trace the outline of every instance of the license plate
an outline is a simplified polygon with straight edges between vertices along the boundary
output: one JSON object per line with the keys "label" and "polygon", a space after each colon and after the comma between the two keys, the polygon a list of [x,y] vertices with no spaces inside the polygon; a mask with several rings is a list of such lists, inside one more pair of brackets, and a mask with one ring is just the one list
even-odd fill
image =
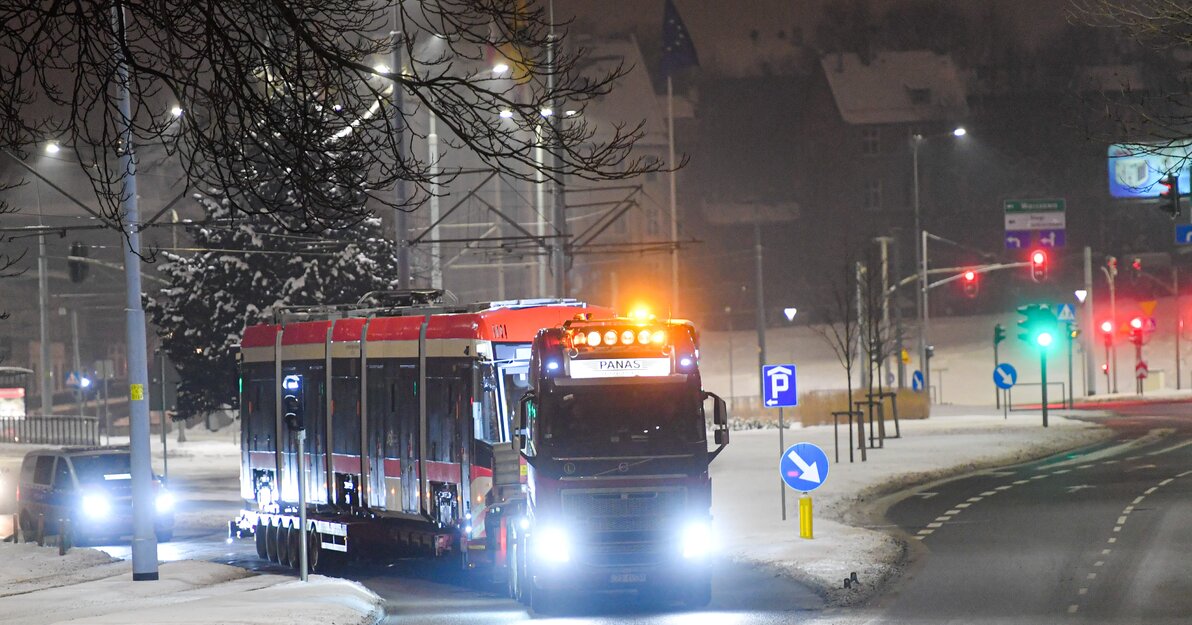
{"label": "license plate", "polygon": [[634,583],[643,582],[647,579],[644,573],[620,573],[611,575],[611,583]]}

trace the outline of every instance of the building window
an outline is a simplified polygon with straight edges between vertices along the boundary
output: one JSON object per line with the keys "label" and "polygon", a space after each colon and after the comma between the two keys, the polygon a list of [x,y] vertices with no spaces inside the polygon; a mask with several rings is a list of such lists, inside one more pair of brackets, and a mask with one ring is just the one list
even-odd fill
{"label": "building window", "polygon": [[872,179],[867,179],[864,191],[863,205],[866,210],[874,211],[882,209],[882,185],[880,180]]}
{"label": "building window", "polygon": [[911,105],[926,105],[931,103],[931,89],[927,88],[912,88],[907,90]]}
{"label": "building window", "polygon": [[861,152],[865,155],[875,155],[880,154],[881,150],[880,135],[880,128],[876,127],[865,127],[861,129]]}

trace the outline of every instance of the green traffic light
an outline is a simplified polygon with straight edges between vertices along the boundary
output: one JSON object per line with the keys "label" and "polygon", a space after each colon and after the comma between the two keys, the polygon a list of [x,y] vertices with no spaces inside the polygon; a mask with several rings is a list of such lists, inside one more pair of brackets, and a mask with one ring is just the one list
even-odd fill
{"label": "green traffic light", "polygon": [[1042,347],[1047,347],[1051,345],[1053,341],[1052,335],[1048,332],[1041,332],[1035,336],[1035,340],[1038,345]]}

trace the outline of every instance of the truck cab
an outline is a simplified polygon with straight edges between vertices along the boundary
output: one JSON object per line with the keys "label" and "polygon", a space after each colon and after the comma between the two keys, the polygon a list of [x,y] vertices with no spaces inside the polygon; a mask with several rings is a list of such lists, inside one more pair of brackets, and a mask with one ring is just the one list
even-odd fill
{"label": "truck cab", "polygon": [[[524,464],[523,501],[503,501],[508,528],[507,563],[510,593],[541,611],[551,611],[567,592],[629,589],[676,598],[695,608],[709,603],[711,588],[711,555],[716,542],[710,511],[711,489],[708,466],[729,441],[725,401],[702,390],[698,364],[698,335],[690,322],[613,318],[599,320],[581,317],[541,331],[533,342],[529,367],[529,389],[520,400],[512,445]],[[717,448],[709,451],[707,432],[711,431]],[[705,400],[711,400],[712,415],[705,414]]]}

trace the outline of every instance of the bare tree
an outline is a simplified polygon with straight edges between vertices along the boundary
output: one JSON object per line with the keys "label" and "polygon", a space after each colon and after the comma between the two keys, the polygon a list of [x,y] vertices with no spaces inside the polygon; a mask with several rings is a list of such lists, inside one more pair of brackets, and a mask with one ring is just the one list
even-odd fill
{"label": "bare tree", "polygon": [[[876,259],[871,249],[863,276],[863,281],[860,286],[863,300],[861,315],[864,320],[864,324],[861,341],[861,348],[867,357],[865,378],[869,396],[874,397],[875,378],[878,397],[885,392],[885,373],[884,368],[890,358],[897,355],[899,337],[896,329],[887,322],[885,312],[887,304],[887,294],[883,292],[880,274],[872,270],[873,266],[880,267],[880,260]],[[881,418],[877,423],[877,434],[883,441],[885,437],[884,411]]]}
{"label": "bare tree", "polygon": [[[24,272],[19,266],[28,249],[14,250],[14,243],[16,238],[12,233],[0,232],[0,279],[14,277]],[[4,201],[0,200],[0,216],[17,212],[13,206]],[[0,321],[8,318],[9,314],[6,310],[0,309]],[[0,184],[0,192],[13,188],[13,185]],[[0,362],[4,358],[0,356]]]}
{"label": "bare tree", "polygon": [[[53,138],[76,153],[100,201],[102,215],[117,224],[126,171],[119,159],[124,121],[131,122],[133,143],[162,143],[176,156],[191,186],[238,191],[238,210],[276,215],[292,230],[318,230],[360,220],[370,211],[361,203],[329,192],[326,181],[357,181],[375,205],[411,211],[427,198],[434,162],[411,154],[408,118],[430,111],[451,133],[442,150],[461,150],[508,175],[530,180],[538,170],[553,178],[618,179],[662,169],[663,163],[631,154],[643,125],[591,126],[582,113],[586,105],[610,91],[628,69],[619,65],[589,76],[584,50],[571,47],[540,4],[519,0],[247,0],[138,2],[134,0],[0,1],[0,147],[21,150]],[[287,172],[271,195],[254,182],[257,171]],[[133,111],[126,121],[117,105],[122,84],[132,92]],[[532,158],[536,144],[551,153],[544,163]],[[402,180],[413,185],[403,198],[393,192]],[[396,51],[403,67],[384,67]],[[510,68],[504,76],[491,71],[497,62]],[[552,111],[565,108],[580,113],[565,117]],[[440,171],[441,182],[458,172]]]}
{"label": "bare tree", "polygon": [[[857,283],[853,260],[851,256],[845,260],[842,279],[832,284],[830,300],[819,310],[819,317],[824,319],[825,323],[812,326],[813,330],[827,342],[846,374],[846,410],[852,413],[853,374],[856,366],[862,339],[859,315],[857,309]],[[858,432],[862,461],[866,460],[865,438],[863,421],[858,420],[859,428]]]}

